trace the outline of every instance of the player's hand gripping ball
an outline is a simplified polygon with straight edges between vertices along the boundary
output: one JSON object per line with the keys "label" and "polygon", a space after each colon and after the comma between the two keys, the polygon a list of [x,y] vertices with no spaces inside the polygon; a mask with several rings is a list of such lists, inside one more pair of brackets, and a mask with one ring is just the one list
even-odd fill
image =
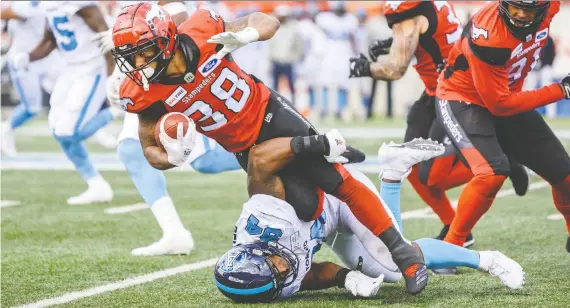
{"label": "player's hand gripping ball", "polygon": [[196,134],[197,134],[195,125],[193,121],[183,113],[176,112],[172,112],[164,115],[160,118],[155,126],[154,136],[157,144],[164,148],[168,155],[168,162],[179,167],[186,162],[195,144]]}

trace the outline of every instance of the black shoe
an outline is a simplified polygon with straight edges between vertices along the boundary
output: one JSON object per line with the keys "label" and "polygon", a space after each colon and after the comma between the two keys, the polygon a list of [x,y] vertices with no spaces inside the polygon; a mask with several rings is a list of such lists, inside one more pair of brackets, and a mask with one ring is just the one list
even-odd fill
{"label": "black shoe", "polygon": [[428,271],[423,258],[418,250],[411,245],[405,242],[397,230],[392,226],[381,234],[378,236],[386,245],[390,251],[394,262],[398,267],[404,278],[408,293],[417,294],[421,292],[427,285],[428,281]]}
{"label": "black shoe", "polygon": [[566,249],[570,254],[570,237],[569,235],[566,245]]}
{"label": "black shoe", "polygon": [[523,196],[527,193],[529,186],[529,176],[524,166],[513,160],[509,158],[510,172],[509,177],[511,181],[516,194],[519,196]]}
{"label": "black shoe", "polygon": [[[435,239],[443,241],[449,231],[450,225],[444,225],[444,226],[440,232],[440,233]],[[475,241],[473,236],[471,232],[467,237],[466,240],[463,245],[464,248],[468,248],[474,245]]]}

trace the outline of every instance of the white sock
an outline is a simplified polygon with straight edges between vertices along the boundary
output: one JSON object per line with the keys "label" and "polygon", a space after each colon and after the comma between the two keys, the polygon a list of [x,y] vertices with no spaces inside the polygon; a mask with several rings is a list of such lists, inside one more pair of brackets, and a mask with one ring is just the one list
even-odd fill
{"label": "white sock", "polygon": [[99,186],[103,184],[103,185],[108,183],[106,181],[100,174],[95,175],[97,176],[92,177],[87,180],[88,187]]}
{"label": "white sock", "polygon": [[481,271],[487,272],[491,263],[493,255],[488,251],[480,251],[479,254],[479,264],[478,269]]}
{"label": "white sock", "polygon": [[182,223],[180,218],[174,206],[172,199],[168,196],[164,196],[158,200],[151,206],[151,210],[163,232],[163,236],[167,237],[178,232],[182,231],[186,231],[186,229]]}

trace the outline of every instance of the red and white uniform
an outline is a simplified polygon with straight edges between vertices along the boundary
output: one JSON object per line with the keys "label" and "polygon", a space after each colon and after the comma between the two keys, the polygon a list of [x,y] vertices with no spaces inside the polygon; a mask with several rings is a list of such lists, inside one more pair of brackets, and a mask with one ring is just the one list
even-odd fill
{"label": "red and white uniform", "polygon": [[177,28],[181,41],[189,42],[192,53],[191,63],[187,63],[191,71],[184,76],[186,83],[169,85],[155,83],[151,83],[148,92],[128,78],[121,85],[120,94],[123,105],[127,112],[138,113],[143,111],[155,103],[163,104],[168,112],[182,112],[188,116],[194,121],[199,132],[215,140],[222,145],[229,151],[236,152],[242,151],[252,146],[258,137],[270,92],[265,85],[241,70],[239,66],[228,56],[220,60],[216,58],[216,44],[207,43],[208,39],[214,35],[224,31],[224,23],[221,17],[210,11],[199,9]]}
{"label": "red and white uniform", "polygon": [[450,51],[456,41],[460,39],[462,31],[461,22],[456,16],[452,4],[445,1],[387,1],[385,5],[385,15],[390,27],[407,19],[423,15],[428,19],[429,25],[428,31],[420,36],[419,44],[414,54],[417,60],[417,64],[414,67],[425,85],[426,93],[431,96],[435,96],[438,75],[437,65],[443,62],[447,58]]}
{"label": "red and white uniform", "polygon": [[502,116],[510,115],[534,109],[564,97],[561,87],[555,84],[537,90],[520,92],[525,78],[538,62],[541,50],[546,43],[552,18],[560,11],[560,3],[553,1],[545,18],[535,33],[528,34],[525,41],[521,41],[511,34],[498,13],[498,2],[489,3],[474,16],[466,31],[466,35],[454,45],[449,55],[449,67],[455,67],[451,76],[445,73],[440,75],[437,91],[437,97],[441,100],[451,100],[468,102],[488,108],[491,113]]}

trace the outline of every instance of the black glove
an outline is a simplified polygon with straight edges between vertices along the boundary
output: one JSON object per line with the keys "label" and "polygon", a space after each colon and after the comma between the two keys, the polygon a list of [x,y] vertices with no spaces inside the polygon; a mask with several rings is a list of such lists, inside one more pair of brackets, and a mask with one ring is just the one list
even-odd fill
{"label": "black glove", "polygon": [[356,77],[371,77],[371,73],[370,68],[371,62],[362,54],[357,58],[350,58],[350,73],[349,78]]}
{"label": "black glove", "polygon": [[393,37],[385,40],[376,40],[372,42],[369,46],[368,50],[370,58],[371,58],[375,63],[379,55],[388,55],[393,41]]}
{"label": "black glove", "polygon": [[560,85],[561,85],[563,90],[565,94],[565,98],[568,99],[570,99],[570,74],[569,74],[561,81]]}

